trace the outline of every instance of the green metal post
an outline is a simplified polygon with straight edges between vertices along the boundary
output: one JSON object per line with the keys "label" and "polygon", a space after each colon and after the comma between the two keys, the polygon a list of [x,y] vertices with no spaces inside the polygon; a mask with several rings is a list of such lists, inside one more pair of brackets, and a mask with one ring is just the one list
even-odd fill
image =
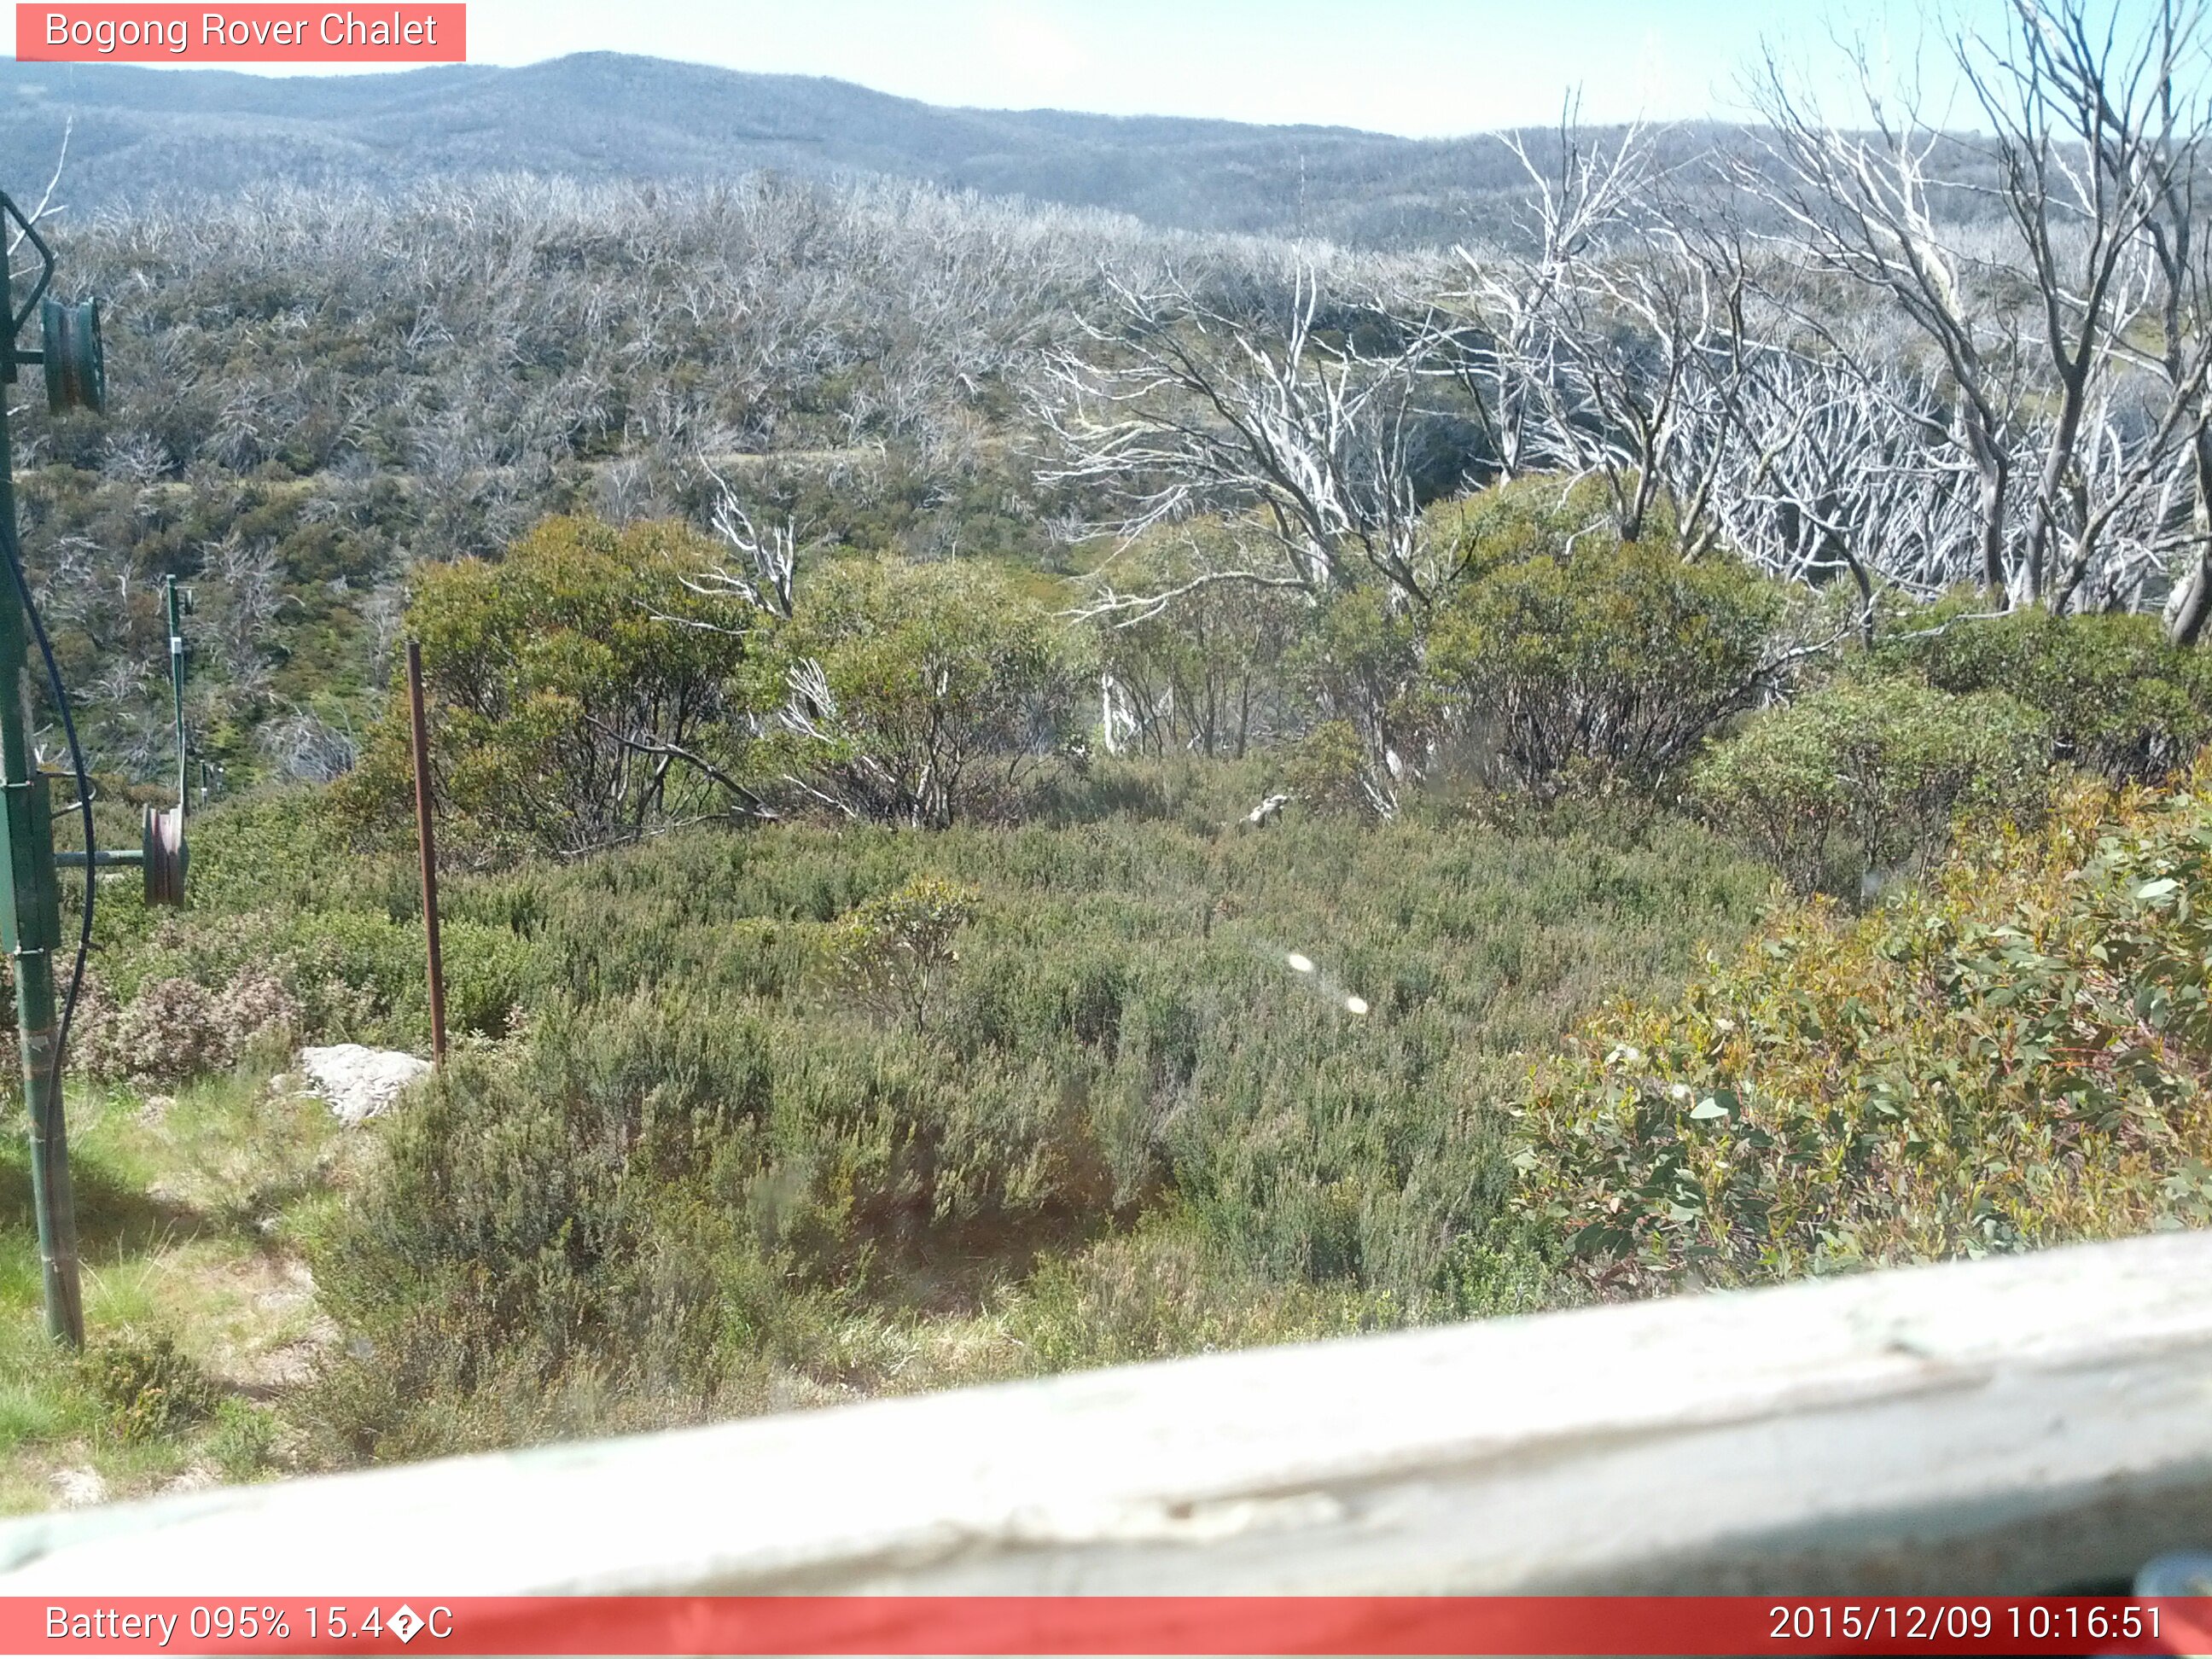
{"label": "green metal post", "polygon": [[[12,961],[31,1145],[31,1175],[44,1287],[46,1334],[78,1348],[84,1342],[77,1246],[61,1079],[56,1069],[57,1018],[54,957],[61,936],[49,782],[35,768],[28,738],[23,688],[30,650],[27,619],[13,578],[0,578],[0,847],[9,878],[0,895],[0,941]],[[3,399],[0,399],[0,554],[20,567],[21,555],[12,485],[12,458]]]}
{"label": "green metal post", "polygon": [[185,647],[181,632],[179,590],[175,576],[166,577],[165,588],[177,758],[177,787],[178,815],[180,827],[187,805],[187,750],[185,707]]}
{"label": "green metal post", "polygon": [[[60,941],[59,900],[50,782],[37,769],[29,740],[24,690],[32,634],[12,485],[12,460],[4,392],[0,392],[0,555],[9,568],[0,575],[0,945],[12,960],[30,1141],[32,1183],[49,1337],[76,1348],[84,1342],[76,1235],[60,1071],[54,962]],[[11,198],[0,191],[0,220],[15,228],[10,253],[26,243],[40,262],[25,301],[15,305],[15,268],[0,269],[0,387],[15,385],[21,363],[44,365],[50,409],[104,408],[105,394],[97,302],[64,307],[48,293],[56,264],[51,248]],[[40,316],[44,338],[40,349],[25,349],[18,337],[33,313]],[[77,861],[93,862],[89,847]],[[179,832],[177,872],[183,867]]]}

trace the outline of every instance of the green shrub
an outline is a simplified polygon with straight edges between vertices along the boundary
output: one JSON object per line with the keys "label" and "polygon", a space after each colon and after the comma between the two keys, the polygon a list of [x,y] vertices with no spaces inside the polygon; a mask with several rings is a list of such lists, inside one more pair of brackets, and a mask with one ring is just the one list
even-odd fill
{"label": "green shrub", "polygon": [[237,1485],[252,1481],[269,1474],[276,1464],[278,1427],[273,1414],[242,1399],[222,1399],[215,1407],[213,1429],[208,1440],[208,1452],[226,1482]]}
{"label": "green shrub", "polygon": [[1548,795],[1578,781],[1662,790],[1712,730],[1755,702],[1765,683],[1768,642],[1783,613],[1780,592],[1739,562],[1721,556],[1686,562],[1679,550],[1656,532],[1633,544],[1596,527],[1572,535],[1565,521],[1552,521],[1532,552],[1516,542],[1516,556],[1502,563],[1479,558],[1476,574],[1439,615],[1430,635],[1429,671],[1458,701],[1469,758],[1481,773]]}
{"label": "green shrub", "polygon": [[2039,608],[1997,617],[1961,620],[1882,648],[1881,657],[1915,664],[1937,690],[1956,693],[2003,692],[2041,713],[2050,722],[2054,757],[2118,781],[2160,780],[2187,766],[2212,735],[2212,662],[2203,652],[2170,646],[2154,617],[2115,613],[2054,617]]}
{"label": "green shrub", "polygon": [[[535,968],[535,954],[528,942],[508,927],[485,925],[466,917],[441,918],[447,1025],[452,1031],[496,1037],[507,1033],[521,1008],[525,987]],[[406,995],[398,1000],[403,1007],[412,1004],[417,994],[428,998],[423,986],[420,934],[412,933],[408,941],[416,957],[413,975],[404,981]]]}
{"label": "green shrub", "polygon": [[[1326,755],[1330,792],[1381,817],[1396,816],[1402,779],[1426,770],[1443,712],[1435,683],[1425,672],[1423,617],[1397,602],[1380,582],[1334,591],[1304,619],[1305,626],[1287,660],[1316,725],[1310,744],[1294,747],[1293,755],[1310,763]],[[1342,763],[1344,732],[1353,738],[1357,775]]]}
{"label": "green shrub", "polygon": [[1593,1024],[1568,1055],[1541,1068],[1522,1109],[1518,1205],[1529,1224],[1568,1246],[1577,1277],[1605,1293],[1640,1293],[1683,1283],[1751,1285],[1832,1269],[2014,1249],[2203,1222],[2212,1216],[2201,1173],[2212,1158],[2212,793],[2110,799],[2100,787],[2077,785],[2034,837],[2002,827],[1970,836],[1924,885],[1854,921],[1819,901],[1781,911],[1741,957],[1714,967],[1676,1006],[1622,1006]]}
{"label": "green shrub", "polygon": [[163,1437],[206,1417],[216,1408],[217,1390],[211,1378],[165,1334],[149,1336],[126,1332],[93,1345],[81,1362],[91,1389],[106,1411],[109,1425],[122,1440],[133,1443]]}
{"label": "green shrub", "polygon": [[1136,725],[1126,741],[1132,751],[1162,757],[1178,752],[1239,757],[1292,724],[1285,657],[1311,615],[1301,596],[1282,588],[1223,576],[1252,566],[1254,558],[1234,523],[1202,520],[1157,531],[1116,558],[1108,569],[1115,588],[1128,594],[1172,594],[1156,607],[1108,618],[1100,635],[1101,666],[1110,673]]}
{"label": "green shrub", "polygon": [[799,805],[829,805],[848,817],[941,829],[960,817],[1009,815],[1027,778],[1062,746],[1073,705],[1073,642],[1053,623],[1048,611],[1002,574],[967,562],[917,566],[848,559],[830,564],[801,585],[792,623],[781,630],[763,674],[760,701],[779,706],[778,726],[763,744],[763,769],[779,771]]}
{"label": "green shrub", "polygon": [[[547,1042],[568,1061],[551,1077],[538,1066],[519,1073],[487,1060],[459,1059],[386,1133],[379,1179],[317,1252],[316,1274],[322,1303],[380,1356],[386,1373],[433,1362],[450,1370],[454,1393],[463,1395],[502,1365],[525,1364],[545,1381],[592,1353],[629,1356],[639,1374],[696,1381],[703,1356],[688,1339],[713,1297],[700,1284],[652,1220],[656,1205],[680,1212],[684,1195],[666,1190],[672,1179],[696,1173],[699,1048],[694,1045],[690,1089],[680,1074],[658,1090],[630,1080],[636,1055],[663,1033],[635,1036],[625,1049],[575,1054],[553,1036]],[[604,1022],[580,1034],[587,1044],[613,1036]]]}
{"label": "green shrub", "polygon": [[246,966],[214,993],[188,977],[170,977],[146,981],[127,1005],[118,1007],[96,981],[89,984],[72,1029],[73,1064],[87,1075],[99,1081],[135,1080],[168,1085],[228,1069],[250,1053],[288,1051],[303,1032],[303,1013],[300,1002],[277,976],[260,968]]}
{"label": "green shrub", "polygon": [[[484,858],[521,847],[567,854],[635,838],[665,818],[750,805],[741,776],[747,738],[738,678],[761,617],[736,597],[704,597],[685,584],[718,562],[716,546],[682,524],[644,523],[619,531],[590,519],[550,518],[514,543],[497,563],[466,559],[419,573],[405,624],[422,644],[434,779],[449,848]],[[404,676],[395,682],[357,769],[338,783],[334,799],[356,823],[404,820],[413,805],[410,733]]]}
{"label": "green shrub", "polygon": [[[190,827],[189,909],[168,921],[205,921],[266,910],[298,913],[337,907],[404,912],[415,905],[417,880],[410,815],[391,854],[380,857],[363,846],[357,826],[338,810],[343,791],[293,787],[234,796],[193,817]],[[127,884],[104,890],[99,909],[104,917],[113,908],[109,895],[129,893]],[[164,917],[139,911],[140,926],[156,926]]]}
{"label": "green shrub", "polygon": [[2050,725],[2033,709],[2002,693],[1947,695],[1905,677],[1843,679],[1758,714],[1698,763],[1692,777],[1693,796],[1710,817],[1761,849],[1804,891],[1841,878],[1851,891],[1867,872],[1924,865],[1946,846],[1958,817],[1984,823],[2008,815],[2027,823],[2041,813],[2050,791]]}
{"label": "green shrub", "polygon": [[1366,789],[1366,758],[1357,732],[1349,721],[1334,720],[1321,724],[1291,747],[1284,761],[1283,780],[1294,802],[1316,811],[1364,813],[1374,811],[1374,799]]}
{"label": "green shrub", "polygon": [[838,969],[846,983],[892,1017],[910,1022],[917,1035],[923,1030],[927,1012],[958,957],[952,941],[973,918],[980,893],[974,886],[927,875],[914,877],[894,891],[865,901],[837,928],[833,945]]}

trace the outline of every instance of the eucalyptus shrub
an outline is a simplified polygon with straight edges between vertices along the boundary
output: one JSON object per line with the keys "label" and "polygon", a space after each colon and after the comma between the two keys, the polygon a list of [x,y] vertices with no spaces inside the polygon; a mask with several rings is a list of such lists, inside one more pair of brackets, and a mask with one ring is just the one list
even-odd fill
{"label": "eucalyptus shrub", "polygon": [[2053,617],[2040,608],[2027,608],[1998,617],[1935,618],[1931,626],[1905,619],[1903,637],[1880,648],[1878,659],[1916,666],[1936,689],[1954,693],[2002,692],[2036,709],[2049,720],[2053,757],[2118,781],[2161,780],[2188,766],[2212,734],[2212,661],[2202,651],[2170,645],[2154,616],[2112,613]]}
{"label": "eucalyptus shrub", "polygon": [[2038,712],[2004,693],[1949,696],[1905,677],[1839,679],[1790,702],[1763,709],[1701,759],[1691,776],[1694,799],[1712,818],[1759,848],[1802,890],[1841,879],[1850,890],[1869,873],[1918,869],[1943,850],[1960,815],[1978,822],[2009,816],[2027,823],[2040,816],[2051,785],[2050,723]]}
{"label": "eucalyptus shrub", "polygon": [[[750,728],[739,669],[748,660],[763,615],[732,594],[702,594],[686,584],[719,560],[715,544],[679,523],[644,523],[619,530],[592,519],[550,518],[514,543],[497,562],[469,559],[418,571],[405,622],[422,646],[434,776],[448,849],[480,859],[529,849],[568,854],[637,838],[669,819],[757,805],[744,779]],[[404,678],[397,675],[357,769],[339,781],[334,796],[359,823],[403,822],[412,807],[411,733]]]}
{"label": "eucalyptus shrub", "polygon": [[845,560],[828,565],[800,586],[792,621],[779,632],[757,701],[778,709],[761,744],[761,771],[777,773],[794,806],[938,830],[963,817],[1013,815],[1028,781],[1064,745],[1076,703],[1072,643],[1045,608],[1000,573],[966,562],[912,566],[885,561]]}
{"label": "eucalyptus shrub", "polygon": [[1740,954],[1715,964],[1675,1005],[1621,1006],[1591,1024],[1564,1057],[1541,1066],[1520,1113],[1518,1209],[1565,1248],[1577,1279],[1605,1293],[1649,1293],[1686,1282],[1747,1285],[1848,1267],[1900,1263],[2212,1222],[2212,799],[2202,788],[2114,802],[2096,785],[2075,784],[2036,836],[2001,826],[1972,835],[1923,884],[1855,921],[1820,900],[1782,909]]}
{"label": "eucalyptus shrub", "polygon": [[1429,672],[1458,700],[1470,757],[1480,769],[1545,795],[1577,782],[1665,789],[1713,730],[1757,701],[1769,679],[1770,642],[1784,611],[1780,592],[1733,558],[1709,557],[1685,562],[1680,550],[1657,533],[1632,544],[1600,528],[1570,538],[1562,526],[1553,546],[1481,571],[1439,615],[1430,635]]}
{"label": "eucalyptus shrub", "polygon": [[844,919],[836,931],[833,947],[839,971],[848,985],[894,1018],[909,1022],[917,1034],[923,1030],[928,1012],[959,957],[953,941],[974,915],[980,893],[974,886],[926,874],[911,878],[894,891],[866,901]]}
{"label": "eucalyptus shrub", "polygon": [[1373,798],[1365,787],[1366,758],[1357,732],[1348,721],[1333,720],[1322,723],[1289,748],[1284,762],[1283,778],[1293,801],[1307,810],[1326,812],[1368,812],[1373,811]]}

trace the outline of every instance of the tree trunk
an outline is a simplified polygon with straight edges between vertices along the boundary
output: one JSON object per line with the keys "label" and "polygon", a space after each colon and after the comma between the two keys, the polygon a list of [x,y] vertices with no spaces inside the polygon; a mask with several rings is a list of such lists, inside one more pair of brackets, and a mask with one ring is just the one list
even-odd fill
{"label": "tree trunk", "polygon": [[2004,507],[2006,488],[2005,466],[2001,459],[1985,460],[1981,466],[1982,562],[1984,584],[1993,600],[2008,603],[2010,586],[2005,560]]}
{"label": "tree trunk", "polygon": [[2212,545],[2200,532],[2195,556],[2188,573],[2166,608],[2166,628],[2170,644],[2188,648],[2197,645],[2209,617],[2212,618]]}
{"label": "tree trunk", "polygon": [[2212,619],[2212,432],[2200,428],[2193,442],[2197,481],[2197,498],[2191,515],[2196,556],[2166,610],[2166,624],[2168,641],[2177,647],[2191,647],[2198,643],[2209,617]]}

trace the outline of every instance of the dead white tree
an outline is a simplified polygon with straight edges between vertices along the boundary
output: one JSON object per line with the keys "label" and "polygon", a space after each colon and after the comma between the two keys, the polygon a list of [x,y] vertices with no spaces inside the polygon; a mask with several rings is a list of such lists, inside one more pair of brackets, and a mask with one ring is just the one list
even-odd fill
{"label": "dead white tree", "polygon": [[686,588],[708,597],[737,597],[752,607],[787,621],[792,617],[798,550],[796,519],[787,517],[781,526],[770,525],[765,532],[758,527],[731,485],[709,469],[721,491],[711,518],[714,530],[733,556],[708,569],[682,577]]}
{"label": "dead white tree", "polygon": [[1553,164],[1540,163],[1517,134],[1501,135],[1530,184],[1527,205],[1516,215],[1516,238],[1497,249],[1455,248],[1462,283],[1443,296],[1444,306],[1462,310],[1468,319],[1461,349],[1443,360],[1455,368],[1500,477],[1509,480],[1530,472],[1587,470],[1605,447],[1604,426],[1578,395],[1571,345],[1589,338],[1577,320],[1587,304],[1589,273],[1601,252],[1621,234],[1650,181],[1649,147],[1644,129],[1634,125],[1610,147],[1588,143],[1579,131],[1577,103],[1571,97],[1563,112]]}
{"label": "dead white tree", "polygon": [[1729,455],[1733,405],[1759,343],[1749,333],[1753,259],[1741,228],[1678,196],[1674,178],[1656,165],[1652,133],[1633,126],[1609,146],[1587,143],[1576,129],[1571,103],[1559,133],[1557,167],[1541,167],[1516,138],[1508,141],[1530,183],[1530,206],[1521,219],[1521,251],[1482,256],[1455,249],[1467,279],[1444,302],[1466,307],[1474,319],[1462,380],[1504,478],[1530,468],[1601,479],[1614,529],[1626,541],[1639,540],[1662,503],[1689,556],[1711,551],[1717,527],[1711,507]]}
{"label": "dead white tree", "polygon": [[[52,173],[40,196],[24,216],[31,227],[64,210],[64,206],[54,198],[65,172],[70,143],[73,134],[74,113],[66,116]],[[10,226],[6,244],[10,269],[14,272],[14,258],[29,233],[25,225]]]}
{"label": "dead white tree", "polygon": [[1589,444],[1586,470],[1603,479],[1616,531],[1626,541],[1639,541],[1660,503],[1667,503],[1685,550],[1694,556],[1710,548],[1713,490],[1722,483],[1725,447],[1712,441],[1740,391],[1754,347],[1744,332],[1746,265],[1692,249],[1680,229],[1662,222],[1648,228],[1632,255],[1595,266],[1563,290],[1571,297],[1561,309],[1572,320],[1559,356],[1596,437]]}
{"label": "dead white tree", "polygon": [[[1042,482],[1104,490],[1123,505],[1122,517],[1110,527],[1125,546],[1152,526],[1208,511],[1253,515],[1265,532],[1254,542],[1270,556],[1243,569],[1208,571],[1199,580],[1294,586],[1317,598],[1345,585],[1362,568],[1384,580],[1395,601],[1425,608],[1433,602],[1442,579],[1423,542],[1413,453],[1418,428],[1431,410],[1423,393],[1452,346],[1450,326],[1429,315],[1401,316],[1370,297],[1340,301],[1327,294],[1320,272],[1301,265],[1278,318],[1238,313],[1177,280],[1143,289],[1109,275],[1105,318],[1082,319],[1078,344],[1048,354],[1039,415],[1058,450],[1042,470]],[[1110,610],[1128,601],[1110,593],[1102,602]]]}
{"label": "dead white tree", "polygon": [[[1964,455],[1979,483],[1973,563],[1981,583],[2000,604],[2044,603],[2056,611],[2156,590],[2173,558],[2172,636],[2194,640],[2212,603],[2212,532],[2201,527],[2212,468],[2207,392],[2212,372],[2202,234],[2195,222],[2194,173],[2212,132],[2207,112],[2204,12],[2198,0],[2158,0],[2146,21],[2130,25],[2127,8],[2080,0],[2011,0],[2008,30],[1994,37],[1963,31],[1948,42],[1987,134],[1947,135],[1923,118],[1913,96],[1880,87],[1866,51],[1853,52],[1864,106],[1848,126],[1829,121],[1797,94],[1770,57],[1753,91],[1771,130],[1765,165],[1737,167],[1735,178],[1778,211],[1813,266],[1869,289],[1909,320],[1933,361],[1868,366],[1893,386],[1916,380],[1939,392],[1948,415],[1936,446]],[[1986,199],[2002,211],[1998,230],[1975,234],[1938,210],[1948,194],[1953,206]],[[1920,420],[1917,396],[1895,404]]]}
{"label": "dead white tree", "polygon": [[1944,412],[1924,383],[1837,355],[1763,346],[1746,353],[1744,371],[1715,422],[1710,521],[1713,537],[1778,579],[1817,586],[1847,579],[1857,593],[1857,628],[1869,642],[1883,592],[1923,599],[1977,575],[1972,561],[1978,522],[1978,478],[1969,459],[1943,441]]}
{"label": "dead white tree", "polygon": [[[2201,67],[2201,9],[2189,0],[2162,0],[2148,26],[2124,35],[2117,6],[2096,21],[2081,0],[2014,0],[2011,36],[1996,40],[1963,34],[1955,53],[1991,131],[1997,188],[2036,297],[2048,413],[2035,423],[2039,466],[2021,558],[2021,586],[2063,612],[2098,563],[2104,532],[2161,476],[2200,409],[2208,360],[2202,331],[2180,317],[2155,360],[2166,385],[2128,386],[2141,352],[2133,339],[2159,311],[2160,219],[2178,204],[2207,128],[2181,114],[2194,91],[2178,83]],[[2086,449],[2098,437],[2108,441],[2095,465]],[[2133,404],[2132,434],[2113,417]]]}
{"label": "dead white tree", "polygon": [[2021,392],[2014,335],[1982,285],[1976,256],[1937,212],[1932,197],[1942,179],[1937,156],[1953,142],[1922,119],[1913,94],[1885,93],[1863,44],[1850,51],[1863,100],[1851,127],[1836,125],[1797,89],[1777,58],[1769,54],[1751,86],[1753,100],[1765,121],[1766,155],[1733,165],[1735,181],[1778,214],[1808,261],[1822,272],[1850,278],[1894,304],[1936,355],[1949,408],[1948,436],[1972,461],[1978,483],[1976,562],[1979,582],[2000,599],[2010,591],[2013,569],[2007,538],[2015,447],[2013,426]]}

